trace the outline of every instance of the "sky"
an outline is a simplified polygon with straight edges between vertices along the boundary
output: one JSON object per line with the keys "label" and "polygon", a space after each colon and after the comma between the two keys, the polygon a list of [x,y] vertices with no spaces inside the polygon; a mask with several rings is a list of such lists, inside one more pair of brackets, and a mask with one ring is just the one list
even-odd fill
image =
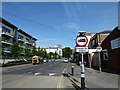
{"label": "sky", "polygon": [[78,31],[85,31],[88,33],[94,33],[99,32],[105,30],[113,30],[117,25],[118,27],[118,2],[3,2],[2,5],[2,16],[3,18],[11,23],[29,34],[34,37],[37,38],[37,47],[39,46],[42,48],[46,48],[50,46],[52,46],[56,44],[61,44],[63,48],[65,47],[69,47],[74,48],[75,46],[75,39],[78,33]]}

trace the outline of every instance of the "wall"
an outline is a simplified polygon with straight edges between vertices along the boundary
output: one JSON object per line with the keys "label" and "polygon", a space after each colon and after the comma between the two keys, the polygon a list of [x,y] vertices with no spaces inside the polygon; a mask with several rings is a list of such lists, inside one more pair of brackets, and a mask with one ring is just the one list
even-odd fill
{"label": "wall", "polygon": [[108,60],[102,60],[102,64],[104,67],[102,68],[111,69],[109,70],[119,71],[120,69],[119,63],[120,61],[120,48],[112,49],[111,46],[111,40],[113,40],[119,37],[120,37],[120,29],[119,31],[117,26],[104,41],[103,40],[102,47],[103,49],[107,49],[108,51]]}

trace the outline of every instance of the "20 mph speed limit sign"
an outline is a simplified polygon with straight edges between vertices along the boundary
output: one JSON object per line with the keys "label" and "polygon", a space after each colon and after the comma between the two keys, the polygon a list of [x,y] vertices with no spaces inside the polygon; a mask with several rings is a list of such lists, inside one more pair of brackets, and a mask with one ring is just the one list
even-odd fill
{"label": "20 mph speed limit sign", "polygon": [[88,42],[88,38],[84,35],[85,36],[80,36],[76,38],[76,45],[80,47],[82,47],[86,46],[86,45]]}

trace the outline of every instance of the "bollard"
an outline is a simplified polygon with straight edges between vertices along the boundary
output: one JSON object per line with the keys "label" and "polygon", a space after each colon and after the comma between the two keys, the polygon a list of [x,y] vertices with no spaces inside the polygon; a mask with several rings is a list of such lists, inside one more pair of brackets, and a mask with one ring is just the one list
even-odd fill
{"label": "bollard", "polygon": [[74,66],[72,66],[71,71],[73,77],[74,75]]}

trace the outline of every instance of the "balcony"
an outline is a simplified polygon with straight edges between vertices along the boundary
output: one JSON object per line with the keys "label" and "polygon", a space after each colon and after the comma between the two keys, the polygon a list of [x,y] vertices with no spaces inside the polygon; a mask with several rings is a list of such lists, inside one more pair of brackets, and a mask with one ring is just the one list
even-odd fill
{"label": "balcony", "polygon": [[29,41],[25,41],[26,44],[32,45],[33,44]]}
{"label": "balcony", "polygon": [[24,45],[20,45],[21,48],[25,48],[25,46]]}
{"label": "balcony", "polygon": [[10,33],[6,32],[2,32],[2,34],[13,38],[14,36],[13,32]]}
{"label": "balcony", "polygon": [[24,42],[26,40],[19,38],[18,37],[18,41]]}
{"label": "balcony", "polygon": [[11,49],[9,48],[3,48],[4,52],[9,53],[11,53]]}
{"label": "balcony", "polygon": [[19,54],[25,55],[25,51],[23,51]]}
{"label": "balcony", "polygon": [[9,40],[2,40],[2,43],[13,45],[13,42]]}

